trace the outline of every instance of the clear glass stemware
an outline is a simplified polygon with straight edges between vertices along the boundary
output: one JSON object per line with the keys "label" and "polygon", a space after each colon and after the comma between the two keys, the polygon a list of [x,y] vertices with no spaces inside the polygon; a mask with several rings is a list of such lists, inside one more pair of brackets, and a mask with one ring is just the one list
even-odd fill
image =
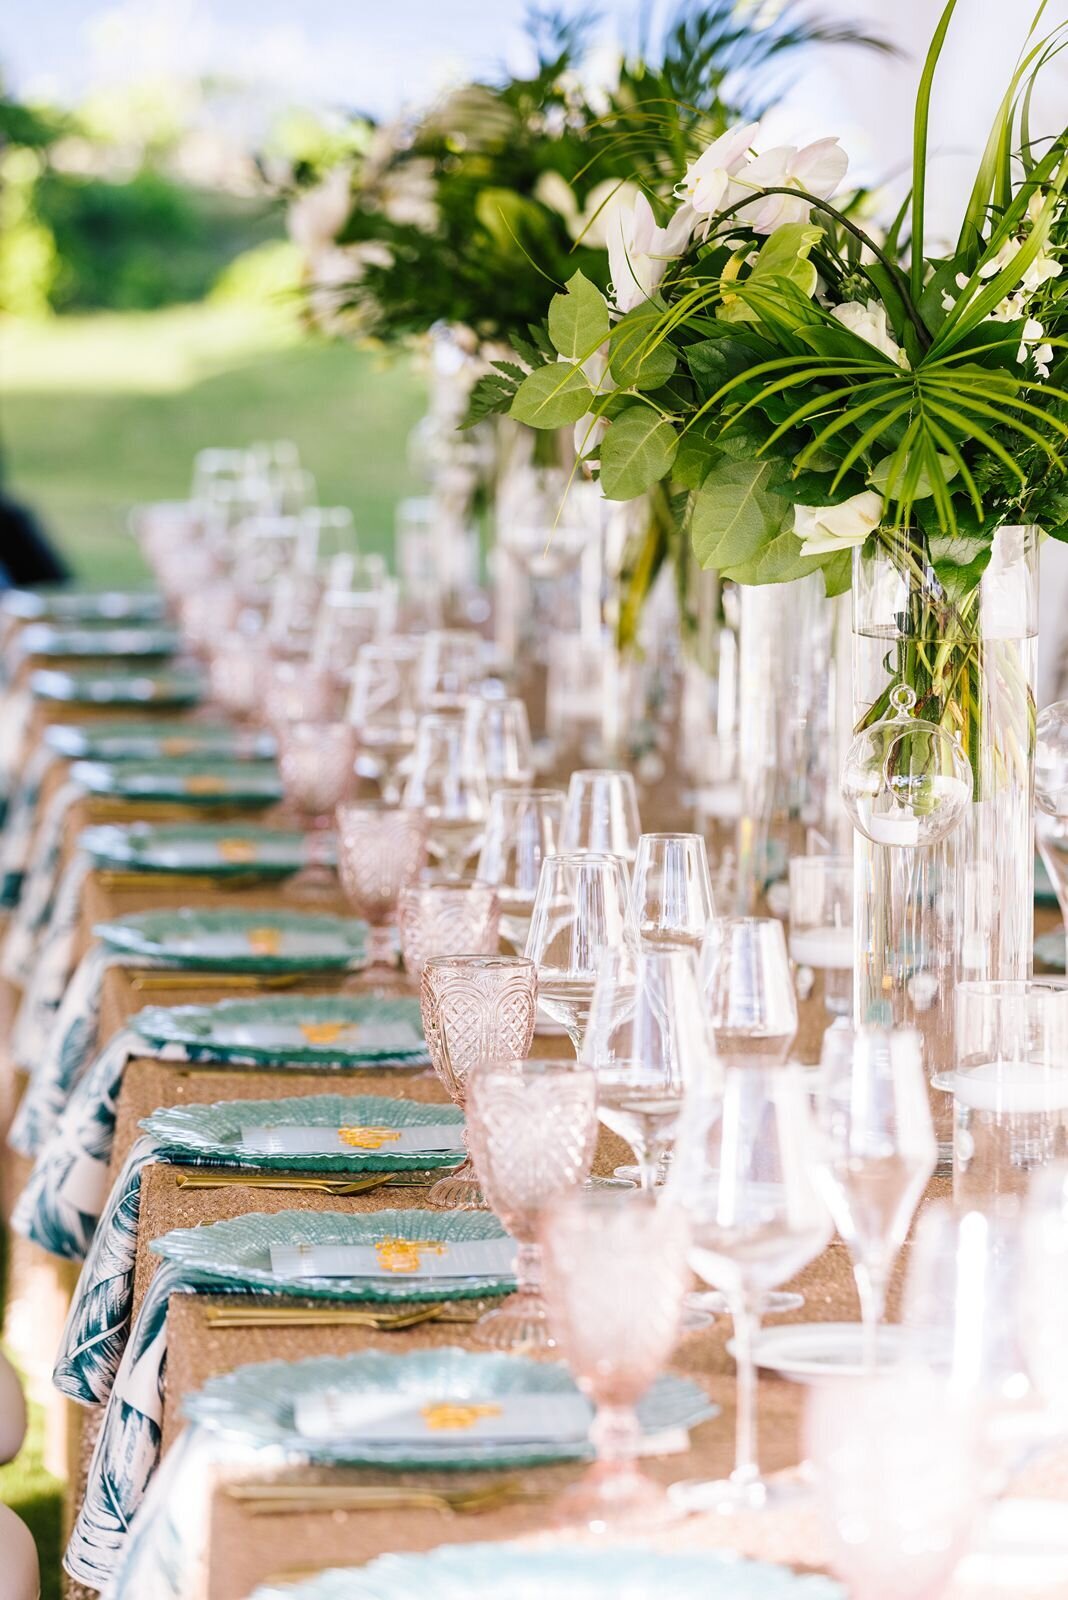
{"label": "clear glass stemware", "polygon": [[538,967],[540,1003],[548,1016],[565,1028],[579,1055],[601,960],[606,950],[627,944],[636,949],[637,937],[629,910],[627,873],[623,862],[615,856],[582,851],[548,856],[543,861],[525,950]]}
{"label": "clear glass stemware", "polygon": [[687,943],[699,949],[714,911],[713,896],[705,840],[697,834],[645,833],[640,836],[632,876],[631,904],[640,939],[646,944],[665,942],[672,944]]}
{"label": "clear glass stemware", "polygon": [[558,849],[565,797],[562,791],[547,789],[500,789],[492,793],[475,878],[495,886],[501,909],[501,934],[518,954],[525,946],[543,860]]}
{"label": "clear glass stemware", "polygon": [[718,1053],[725,1066],[775,1067],[784,1064],[797,1031],[798,1012],[782,924],[773,918],[736,917],[711,922],[701,954],[707,1001]]}

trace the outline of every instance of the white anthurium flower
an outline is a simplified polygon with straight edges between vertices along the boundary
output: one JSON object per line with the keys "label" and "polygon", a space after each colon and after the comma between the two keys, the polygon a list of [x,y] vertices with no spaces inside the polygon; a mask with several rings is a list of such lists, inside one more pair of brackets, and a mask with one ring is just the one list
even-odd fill
{"label": "white anthurium flower", "polygon": [[[595,395],[603,395],[615,389],[616,385],[609,372],[609,340],[600,347],[581,364],[581,369]],[[577,454],[582,457],[590,453],[601,443],[608,426],[607,420],[589,411],[574,426],[574,443]]]}
{"label": "white anthurium flower", "polygon": [[885,307],[876,301],[851,301],[832,307],[832,316],[848,330],[875,347],[897,365],[905,369],[909,367],[908,357],[892,336]]}
{"label": "white anthurium flower", "polygon": [[[746,194],[771,188],[796,188],[823,200],[829,199],[841,184],[848,167],[848,157],[835,138],[826,138],[799,149],[792,146],[778,146],[756,157],[734,178],[736,189]],[[811,204],[799,193],[797,197],[781,194],[769,194],[760,202],[745,206],[738,217],[760,234],[770,234],[781,225],[808,221],[811,210]]]}
{"label": "white anthurium flower", "polygon": [[794,506],[794,533],[802,540],[801,555],[806,557],[837,553],[860,545],[879,524],[883,510],[883,496],[872,490],[865,490],[837,505],[818,507]]}
{"label": "white anthurium flower", "polygon": [[638,186],[625,180],[609,179],[598,184],[590,191],[572,233],[574,239],[592,248],[603,249],[607,247],[613,213],[621,206],[634,206],[641,192]]}
{"label": "white anthurium flower", "polygon": [[570,184],[560,173],[554,170],[546,170],[539,175],[533,190],[534,198],[563,218],[571,235],[580,215],[580,209],[574,192]]}
{"label": "white anthurium flower", "polygon": [[428,160],[415,159],[397,167],[383,179],[381,187],[381,207],[387,218],[397,226],[413,226],[423,232],[431,232],[436,228],[439,214],[432,163]]}
{"label": "white anthurium flower", "polygon": [[607,245],[613,293],[617,309],[624,314],[651,298],[662,280],[669,264],[683,253],[693,231],[695,213],[687,203],[679,207],[669,224],[662,228],[657,225],[652,208],[645,194],[639,191],[632,204],[623,204],[612,207],[606,223]]}
{"label": "white anthurium flower", "polygon": [[759,123],[753,122],[728,131],[707,146],[689,167],[675,191],[677,197],[689,202],[697,216],[713,216],[726,208],[736,196],[732,189],[732,180],[748,162],[754,137],[759,130]]}
{"label": "white anthurium flower", "polygon": [[287,214],[287,230],[292,240],[309,258],[331,245],[348,218],[352,207],[351,183],[352,177],[351,167],[344,165],[332,169],[321,182],[301,195],[290,204]]}

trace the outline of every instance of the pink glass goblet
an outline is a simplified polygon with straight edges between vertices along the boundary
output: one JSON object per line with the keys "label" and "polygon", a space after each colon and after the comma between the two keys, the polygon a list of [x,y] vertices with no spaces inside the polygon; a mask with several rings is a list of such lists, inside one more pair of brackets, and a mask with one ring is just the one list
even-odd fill
{"label": "pink glass goblet", "polygon": [[403,964],[409,975],[418,982],[427,958],[471,954],[493,954],[499,949],[499,903],[493,886],[474,881],[458,883],[433,881],[408,884],[401,892],[398,917]]}
{"label": "pink glass goblet", "polygon": [[294,811],[309,836],[307,844],[308,864],[290,883],[286,892],[297,899],[332,897],[336,881],[319,840],[329,829],[337,806],[351,793],[356,783],[354,767],[357,746],[354,729],[346,722],[295,721],[280,726],[278,763],[286,802]]}
{"label": "pink glass goblet", "polygon": [[[492,955],[431,956],[424,965],[420,985],[420,1002],[424,1033],[434,1069],[455,1104],[464,1108],[469,1071],[483,1061],[525,1058],[533,1040],[537,1009],[537,978],[535,965],[527,958]],[[434,1185],[426,1198],[433,1207],[473,1209],[487,1205],[469,1154],[460,1168]]]}
{"label": "pink glass goblet", "polygon": [[371,962],[393,962],[395,952],[393,931],[402,890],[417,879],[426,861],[426,829],[424,820],[418,811],[396,809],[381,802],[345,801],[336,809],[338,873],[343,893],[354,911],[371,925]]}
{"label": "pink glass goblet", "polygon": [[329,723],[338,720],[341,714],[342,695],[334,675],[326,667],[315,666],[305,659],[274,659],[267,674],[264,706],[267,723],[281,735],[287,724],[297,722]]}
{"label": "pink glass goblet", "polygon": [[552,1334],[577,1384],[597,1409],[590,1431],[598,1459],[582,1479],[564,1494],[557,1511],[560,1522],[584,1524],[592,1532],[654,1526],[676,1515],[663,1489],[641,1472],[636,1463],[641,1435],[635,1407],[670,1357],[678,1335],[684,1295],[690,1280],[687,1258],[688,1233],[685,1214],[662,1198],[643,1192],[622,1193],[581,1191],[553,1203],[543,1215],[541,1234],[545,1294]]}
{"label": "pink glass goblet", "polygon": [[592,1069],[571,1060],[488,1060],[475,1065],[468,1078],[466,1100],[468,1143],[481,1186],[491,1208],[517,1242],[517,1292],[481,1318],[474,1333],[480,1343],[496,1348],[544,1349],[553,1345],[541,1283],[540,1219],[548,1204],[585,1182],[593,1162],[598,1130],[596,1080]]}

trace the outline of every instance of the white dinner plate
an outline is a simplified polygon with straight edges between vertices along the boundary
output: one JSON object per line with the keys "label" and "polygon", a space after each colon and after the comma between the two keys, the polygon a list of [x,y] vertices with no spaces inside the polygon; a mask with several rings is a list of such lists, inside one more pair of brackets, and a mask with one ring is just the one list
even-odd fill
{"label": "white dinner plate", "polygon": [[[797,1381],[862,1377],[864,1373],[862,1354],[862,1329],[859,1323],[827,1322],[784,1324],[762,1329],[754,1344],[754,1358],[758,1366]],[[890,1367],[899,1361],[904,1344],[903,1331],[894,1324],[880,1327],[878,1350],[880,1366]],[[733,1340],[726,1346],[733,1355]]]}

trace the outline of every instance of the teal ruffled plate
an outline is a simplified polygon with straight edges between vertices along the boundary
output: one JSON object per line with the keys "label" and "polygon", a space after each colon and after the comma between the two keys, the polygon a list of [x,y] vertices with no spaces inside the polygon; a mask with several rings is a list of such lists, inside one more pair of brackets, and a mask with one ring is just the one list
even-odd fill
{"label": "teal ruffled plate", "polygon": [[116,721],[72,725],[52,724],[44,732],[45,743],[56,753],[73,760],[83,759],[103,761],[130,760],[151,761],[207,755],[238,761],[272,759],[276,753],[276,741],[273,735],[256,730],[238,729],[224,724],[178,723],[174,721]]}
{"label": "teal ruffled plate", "polygon": [[845,1589],[831,1578],[796,1574],[783,1567],[747,1559],[729,1552],[671,1553],[639,1547],[574,1545],[530,1550],[509,1542],[441,1546],[422,1555],[384,1555],[361,1568],[331,1569],[297,1585],[259,1587],[250,1600],[578,1600],[713,1600],[847,1600]]}
{"label": "teal ruffled plate", "polygon": [[18,637],[18,650],[24,656],[74,657],[159,658],[173,656],[181,648],[181,635],[174,629],[166,626],[137,624],[117,626],[113,623],[74,626],[43,622],[27,626]]}
{"label": "teal ruffled plate", "polygon": [[95,926],[93,932],[110,950],[128,953],[180,968],[277,973],[304,971],[355,970],[368,962],[368,926],[362,921],[329,915],[307,914],[266,909],[248,912],[186,908],[139,913]]}
{"label": "teal ruffled plate", "polygon": [[164,616],[165,607],[162,595],[154,590],[117,591],[113,590],[23,590],[9,590],[0,601],[0,610],[8,616],[28,621],[49,620],[71,623],[154,621]]}
{"label": "teal ruffled plate", "polygon": [[93,705],[156,705],[183,706],[196,704],[203,697],[204,683],[199,674],[178,669],[155,672],[72,672],[55,669],[41,669],[30,674],[30,687],[34,696],[45,701]]}
{"label": "teal ruffled plate", "polygon": [[[447,1470],[516,1467],[590,1458],[594,1454],[586,1436],[536,1441],[473,1439],[385,1441],[353,1436],[308,1437],[297,1429],[296,1408],[301,1399],[326,1392],[340,1396],[403,1395],[415,1404],[452,1405],[481,1404],[516,1396],[580,1398],[574,1381],[563,1364],[537,1361],[502,1353],[476,1353],[453,1346],[395,1355],[381,1351],[246,1366],[211,1380],[185,1403],[186,1416],[261,1446],[273,1446],[323,1464],[388,1466],[399,1470],[430,1467]],[[662,1375],[638,1404],[637,1413],[644,1432],[651,1435],[694,1426],[718,1413],[701,1388],[691,1381]]]}
{"label": "teal ruffled plate", "polygon": [[[306,837],[300,833],[230,824],[158,825],[138,823],[126,825],[100,825],[84,829],[78,840],[79,847],[89,855],[95,867],[157,873],[209,874],[215,877],[237,876],[284,877],[300,870],[308,860]],[[320,835],[316,839],[317,858],[332,864],[335,854],[333,836]]]}
{"label": "teal ruffled plate", "polygon": [[265,806],[277,803],[282,797],[282,785],[273,761],[232,761],[203,756],[155,761],[75,762],[71,776],[91,794],[120,799],[171,802],[192,806],[234,805]]}
{"label": "teal ruffled plate", "polygon": [[452,1277],[284,1277],[271,1268],[270,1246],[314,1245],[372,1246],[389,1239],[451,1243],[507,1237],[493,1213],[478,1211],[454,1212],[407,1209],[363,1214],[288,1210],[272,1214],[252,1213],[218,1223],[173,1231],[152,1242],[151,1251],[180,1266],[190,1283],[227,1289],[251,1289],[314,1298],[378,1301],[432,1301],[506,1294],[515,1290],[515,1275]]}
{"label": "teal ruffled plate", "polygon": [[[400,1100],[382,1096],[355,1096],[331,1094],[260,1101],[233,1101],[210,1104],[188,1104],[158,1110],[140,1124],[172,1156],[268,1170],[306,1171],[399,1171],[454,1166],[463,1156],[463,1114],[457,1107]],[[449,1150],[394,1155],[388,1142],[378,1149],[350,1148],[344,1152],[267,1154],[243,1142],[242,1130],[252,1125],[258,1128],[297,1127],[337,1131],[341,1127],[400,1129],[448,1126],[453,1133]]]}
{"label": "teal ruffled plate", "polygon": [[[143,1008],[131,1018],[131,1026],[155,1047],[178,1044],[194,1059],[250,1061],[269,1066],[301,1064],[355,1066],[400,1058],[419,1064],[428,1061],[418,999],[405,996],[346,995],[314,997],[277,995],[248,1000],[224,1000],[214,1004]],[[385,1052],[373,1044],[375,1027],[390,1025],[391,1047]]]}

